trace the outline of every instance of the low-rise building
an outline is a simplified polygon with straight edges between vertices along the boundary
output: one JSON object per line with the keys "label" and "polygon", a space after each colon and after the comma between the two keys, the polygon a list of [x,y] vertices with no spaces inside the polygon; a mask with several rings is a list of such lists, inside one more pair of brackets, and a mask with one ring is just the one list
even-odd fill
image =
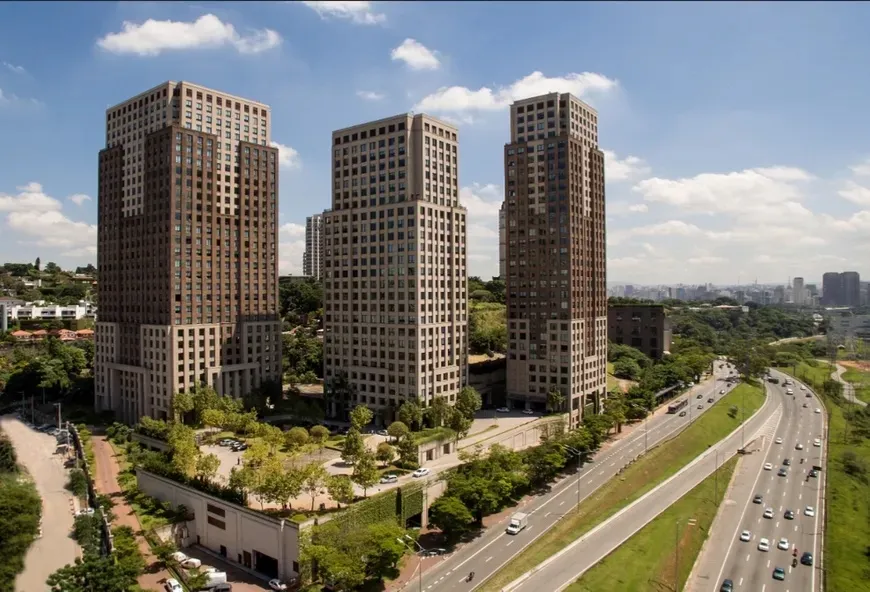
{"label": "low-rise building", "polygon": [[10,321],[53,320],[71,320],[91,319],[95,318],[96,312],[96,307],[92,305],[82,303],[77,305],[65,306],[49,304],[30,303],[25,305],[7,306],[7,316]]}
{"label": "low-rise building", "polygon": [[608,304],[608,340],[614,343],[632,346],[639,350],[652,359],[661,359],[664,354],[670,350],[671,338],[671,327],[666,315],[664,306],[660,304]]}

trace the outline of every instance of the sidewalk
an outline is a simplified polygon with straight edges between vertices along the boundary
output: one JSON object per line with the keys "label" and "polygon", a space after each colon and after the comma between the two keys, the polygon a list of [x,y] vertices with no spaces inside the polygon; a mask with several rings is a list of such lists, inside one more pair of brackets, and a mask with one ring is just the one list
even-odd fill
{"label": "sidewalk", "polygon": [[142,535],[139,520],[125,499],[118,482],[118,476],[120,472],[120,466],[111,446],[103,436],[93,436],[92,441],[96,464],[94,479],[97,492],[109,496],[115,503],[113,511],[117,517],[112,526],[130,526],[137,535],[138,546],[146,562],[145,572],[138,578],[139,586],[146,590],[162,590],[164,582],[171,576],[166,570],[161,568],[158,561],[152,554],[149,544]]}
{"label": "sidewalk", "polygon": [[857,398],[855,394],[854,385],[845,380],[842,375],[849,370],[837,362],[836,366],[836,370],[831,374],[831,378],[839,382],[843,385],[843,393],[845,400],[863,407],[867,405],[865,402]]}

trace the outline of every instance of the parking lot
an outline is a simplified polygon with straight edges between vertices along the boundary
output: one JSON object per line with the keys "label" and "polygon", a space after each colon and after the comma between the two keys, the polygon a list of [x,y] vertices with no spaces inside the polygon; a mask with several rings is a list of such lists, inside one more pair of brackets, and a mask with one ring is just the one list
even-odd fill
{"label": "parking lot", "polygon": [[71,496],[64,488],[67,480],[67,470],[63,467],[64,458],[62,454],[56,454],[56,439],[52,436],[38,432],[11,416],[0,417],[0,425],[15,447],[19,463],[24,466],[32,477],[43,502],[42,528],[43,536],[35,541],[27,553],[24,571],[17,577],[15,590],[30,591],[46,590],[45,581],[49,575],[66,564],[73,563],[78,553],[78,546],[71,537],[73,522]]}
{"label": "parking lot", "polygon": [[217,555],[209,552],[198,546],[193,546],[180,550],[188,557],[198,559],[201,563],[200,570],[205,570],[210,567],[216,568],[218,571],[225,572],[229,583],[231,583],[233,592],[257,592],[269,590],[267,582],[239,568],[237,565],[222,559]]}

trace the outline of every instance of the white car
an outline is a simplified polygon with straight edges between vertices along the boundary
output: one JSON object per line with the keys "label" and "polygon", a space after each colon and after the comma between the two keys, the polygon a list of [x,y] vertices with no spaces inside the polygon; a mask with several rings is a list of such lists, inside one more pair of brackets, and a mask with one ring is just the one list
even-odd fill
{"label": "white car", "polygon": [[524,414],[529,415],[534,415],[535,413],[535,411],[531,409],[525,409],[521,412]]}
{"label": "white car", "polygon": [[288,586],[279,580],[277,579],[271,579],[268,583],[270,589],[277,591],[284,591],[288,589]]}
{"label": "white car", "polygon": [[796,450],[803,450],[803,448],[804,448],[802,443],[797,443],[795,447]]}
{"label": "white car", "polygon": [[726,391],[723,389],[719,391],[719,393],[720,395],[725,394]]}
{"label": "white car", "polygon": [[168,578],[165,583],[165,589],[169,592],[184,592],[182,587],[180,583],[176,579],[172,578]]}
{"label": "white car", "polygon": [[773,509],[772,508],[768,508],[763,512],[763,517],[767,519],[772,519],[774,515]]}
{"label": "white car", "polygon": [[767,538],[761,538],[759,541],[757,548],[760,551],[766,552],[769,551],[769,542]]}
{"label": "white car", "polygon": [[180,561],[181,566],[186,569],[200,568],[202,564],[201,560],[194,558],[188,558],[181,562]]}
{"label": "white car", "polygon": [[813,517],[815,516],[815,512],[813,507],[811,506],[806,506],[805,510],[804,511],[804,515],[809,517]]}
{"label": "white car", "polygon": [[821,441],[819,438],[815,438],[817,439],[814,439],[813,444],[814,447],[821,447]]}
{"label": "white car", "polygon": [[779,541],[777,545],[777,548],[781,550],[789,550],[790,546],[788,540],[784,537],[779,540]]}
{"label": "white car", "polygon": [[427,475],[431,472],[429,468],[422,467],[412,472],[412,476],[416,478],[423,477]]}
{"label": "white car", "polygon": [[742,531],[742,532],[740,536],[740,540],[743,542],[749,542],[751,539],[751,535],[750,531],[746,530]]}
{"label": "white car", "polygon": [[510,412],[510,409],[507,407],[501,407],[496,409],[496,411],[500,413],[506,413]]}
{"label": "white car", "polygon": [[817,414],[820,414],[821,413],[821,409],[819,408],[815,408],[815,411],[813,411]]}
{"label": "white car", "polygon": [[381,477],[379,481],[380,484],[390,484],[398,482],[398,477],[393,474],[388,474]]}
{"label": "white car", "polygon": [[781,444],[783,443],[783,439],[781,437],[777,437],[775,440],[776,445],[777,444]]}
{"label": "white car", "polygon": [[806,387],[803,385],[801,385],[800,388],[801,391],[806,391]]}
{"label": "white car", "polygon": [[175,561],[179,563],[180,564],[187,560],[188,556],[182,552],[178,551],[173,553],[172,553],[170,557]]}
{"label": "white car", "polygon": [[764,470],[768,471],[772,470],[773,467],[771,463],[767,462],[769,463],[765,463],[763,467],[764,469]]}

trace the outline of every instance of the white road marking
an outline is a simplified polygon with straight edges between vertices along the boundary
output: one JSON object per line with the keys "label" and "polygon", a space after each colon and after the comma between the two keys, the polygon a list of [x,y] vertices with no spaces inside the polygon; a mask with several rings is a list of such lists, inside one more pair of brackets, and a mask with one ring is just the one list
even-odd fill
{"label": "white road marking", "polygon": [[491,556],[489,557],[485,560],[485,563],[490,561],[493,557]]}
{"label": "white road marking", "polygon": [[564,505],[565,501],[563,500],[559,505],[562,506],[560,505]]}
{"label": "white road marking", "polygon": [[739,581],[738,586],[742,586],[743,580],[742,576]]}
{"label": "white road marking", "polygon": [[512,540],[508,542],[505,546],[507,547],[511,545],[516,541]]}
{"label": "white road marking", "polygon": [[768,560],[767,564],[767,568],[769,568],[771,563],[771,560]]}
{"label": "white road marking", "polygon": [[610,464],[611,468],[613,466],[615,466],[616,462],[614,462]]}
{"label": "white road marking", "polygon": [[795,524],[794,530],[796,531],[798,530],[798,526],[796,525]]}
{"label": "white road marking", "polygon": [[747,563],[750,559],[750,554],[747,554],[746,559]]}
{"label": "white road marking", "polygon": [[545,518],[550,516],[552,514],[549,512],[543,516],[545,517]]}

